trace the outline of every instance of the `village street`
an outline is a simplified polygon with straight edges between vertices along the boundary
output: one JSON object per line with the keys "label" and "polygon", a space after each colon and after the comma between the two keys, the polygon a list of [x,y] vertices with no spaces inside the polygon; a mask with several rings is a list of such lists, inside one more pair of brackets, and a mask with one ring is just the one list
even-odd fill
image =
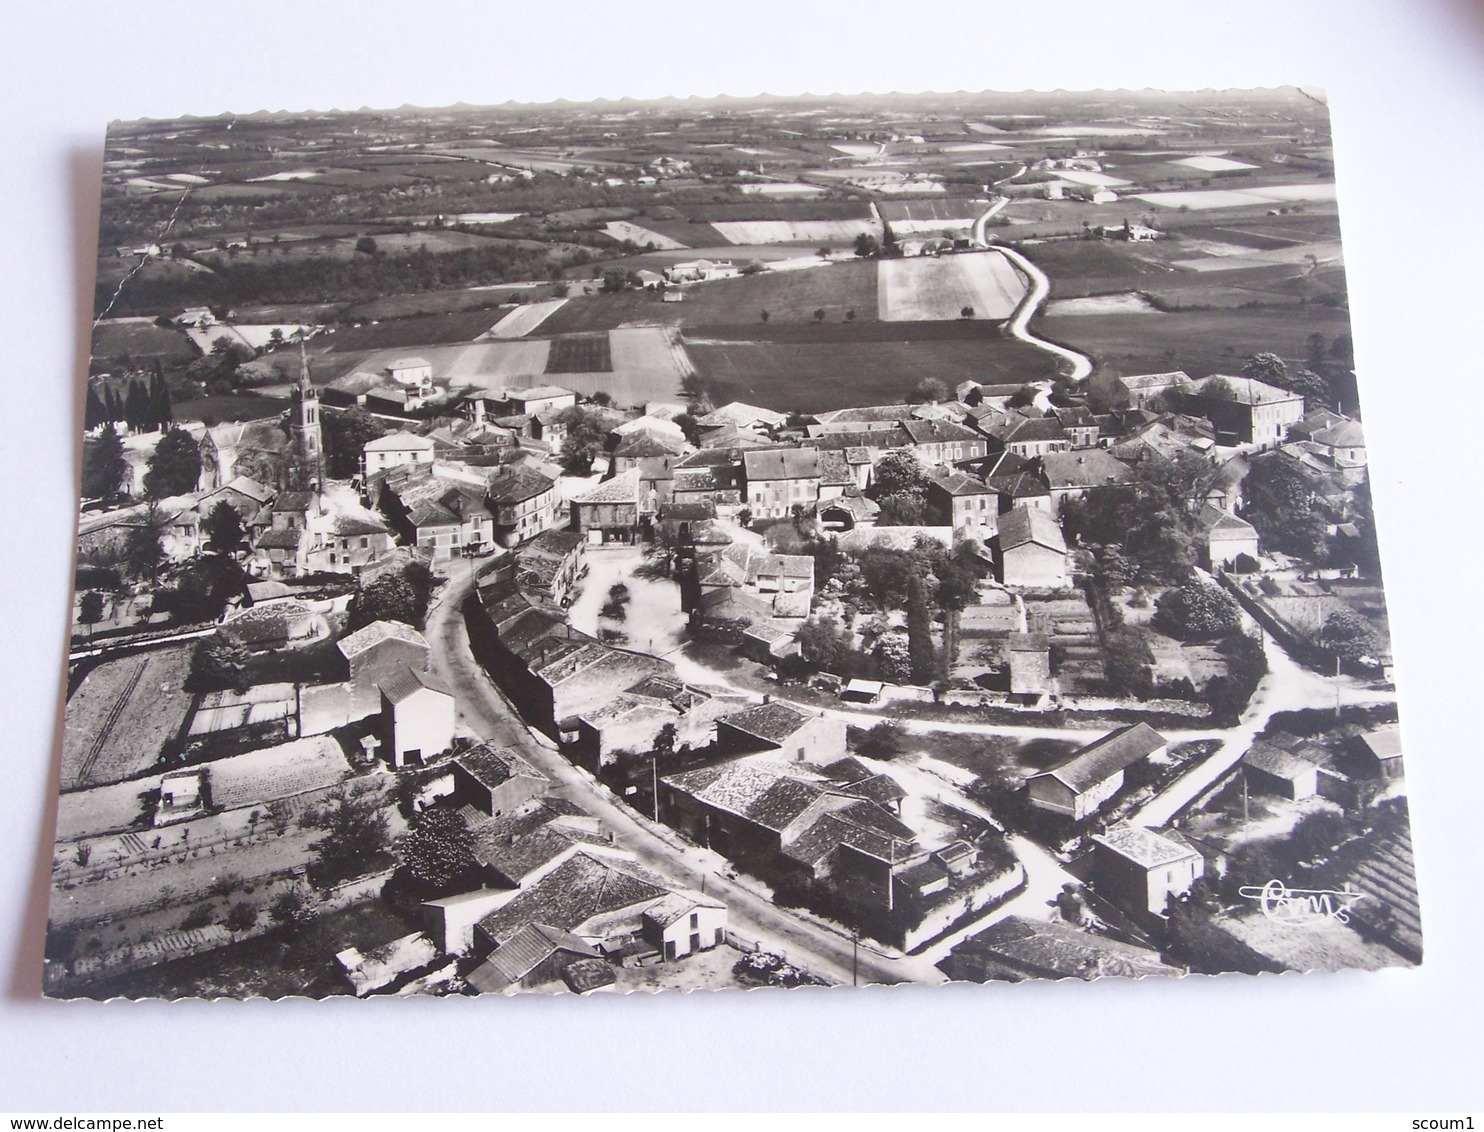
{"label": "village street", "polygon": [[686,845],[669,829],[642,818],[546,743],[537,742],[472,655],[459,606],[473,585],[473,565],[458,562],[428,615],[427,636],[433,647],[434,668],[454,691],[462,721],[474,733],[497,744],[514,748],[553,781],[554,793],[567,797],[598,818],[613,832],[616,845],[633,853],[640,862],[664,875],[724,900],[729,910],[730,931],[785,956],[791,962],[836,983],[851,983],[853,962],[857,960],[861,983],[940,983],[947,980],[928,960],[912,957],[893,959],[863,945],[854,957],[851,938],[793,915],[717,872],[727,863],[718,854]]}
{"label": "village street", "polygon": [[[550,776],[561,792],[602,818],[614,830],[618,843],[656,870],[727,900],[734,930],[837,982],[851,980],[852,942],[843,934],[801,919],[720,874],[727,862],[717,854],[685,844],[673,831],[642,818],[544,742],[538,742],[471,655],[459,607],[472,585],[474,565],[456,562],[427,619],[437,669],[455,690],[464,722],[478,735],[518,750]],[[1230,770],[1276,713],[1327,703],[1357,704],[1393,701],[1395,692],[1380,692],[1346,676],[1338,680],[1305,669],[1268,637],[1269,668],[1236,729],[1172,729],[1163,733],[1174,743],[1206,739],[1222,740],[1212,753],[1131,815],[1132,822],[1151,827],[1163,825]],[[894,959],[862,949],[858,955],[860,978],[869,982],[943,981],[934,965],[960,940],[1012,914],[1043,920],[1062,885],[1075,878],[1045,849],[1013,833],[1010,839],[1027,872],[1026,888],[1006,903],[954,931],[918,956]],[[893,719],[913,735],[944,731],[1004,735],[1020,738],[1077,738],[1077,729],[1040,725],[904,719],[877,711],[826,707],[824,714],[862,728]],[[756,695],[728,680],[724,672],[685,658],[677,648],[667,655],[683,679]],[[774,698],[811,712],[820,709],[774,694]]]}

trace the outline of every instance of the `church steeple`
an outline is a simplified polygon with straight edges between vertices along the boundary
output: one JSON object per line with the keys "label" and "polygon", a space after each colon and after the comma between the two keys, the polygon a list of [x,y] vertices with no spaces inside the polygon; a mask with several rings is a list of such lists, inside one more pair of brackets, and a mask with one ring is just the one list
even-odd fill
{"label": "church steeple", "polygon": [[318,391],[311,382],[302,332],[299,338],[301,369],[298,385],[293,391],[290,430],[297,447],[297,454],[316,491],[324,484],[324,462]]}

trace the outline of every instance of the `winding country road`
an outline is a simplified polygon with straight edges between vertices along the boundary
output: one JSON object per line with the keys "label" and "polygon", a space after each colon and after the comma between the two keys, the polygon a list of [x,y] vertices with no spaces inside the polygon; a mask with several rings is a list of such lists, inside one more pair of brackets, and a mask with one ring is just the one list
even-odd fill
{"label": "winding country road", "polygon": [[670,828],[648,820],[615,799],[608,790],[549,745],[536,739],[472,655],[460,607],[473,585],[473,566],[459,563],[428,614],[426,634],[433,647],[433,667],[454,691],[462,724],[479,737],[515,749],[553,781],[552,793],[566,798],[602,820],[617,845],[660,874],[724,900],[729,910],[729,929],[739,936],[753,939],[797,965],[837,983],[851,983],[856,962],[861,984],[940,983],[947,980],[926,958],[883,955],[864,940],[856,954],[850,937],[790,913],[719,872],[730,864],[715,852],[686,844]]}
{"label": "winding country road", "polygon": [[1070,364],[1071,368],[1067,376],[1073,381],[1080,382],[1090,376],[1093,366],[1091,359],[1081,353],[1037,337],[1029,329],[1029,323],[1049,297],[1050,281],[1044,272],[1017,250],[989,243],[986,232],[987,222],[1009,202],[1007,198],[997,197],[986,211],[976,218],[972,230],[972,240],[979,247],[995,251],[1009,261],[1028,281],[1028,290],[1005,324],[1009,335],[1045,351]]}

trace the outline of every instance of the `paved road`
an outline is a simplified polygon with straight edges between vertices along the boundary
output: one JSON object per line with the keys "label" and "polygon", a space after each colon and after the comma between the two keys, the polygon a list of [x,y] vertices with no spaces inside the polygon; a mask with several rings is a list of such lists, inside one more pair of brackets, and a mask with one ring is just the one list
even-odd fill
{"label": "paved road", "polygon": [[[462,723],[481,737],[517,750],[553,780],[553,793],[566,797],[601,819],[614,834],[616,844],[657,872],[724,900],[728,906],[730,927],[736,934],[756,940],[814,973],[840,983],[852,982],[853,944],[848,937],[794,915],[718,873],[727,863],[720,855],[683,843],[673,831],[639,816],[547,743],[538,742],[471,654],[460,607],[472,584],[472,567],[460,563],[431,610],[426,624],[436,670],[455,692]],[[860,983],[944,982],[944,976],[923,958],[884,956],[862,945],[858,954]]]}
{"label": "paved road", "polygon": [[1270,671],[1263,677],[1237,727],[1216,733],[1223,742],[1209,756],[1129,816],[1131,821],[1151,828],[1165,825],[1180,811],[1237,764],[1275,713],[1311,708],[1322,708],[1336,704],[1367,704],[1394,701],[1396,693],[1377,691],[1350,677],[1325,677],[1302,666],[1269,637],[1265,646]]}

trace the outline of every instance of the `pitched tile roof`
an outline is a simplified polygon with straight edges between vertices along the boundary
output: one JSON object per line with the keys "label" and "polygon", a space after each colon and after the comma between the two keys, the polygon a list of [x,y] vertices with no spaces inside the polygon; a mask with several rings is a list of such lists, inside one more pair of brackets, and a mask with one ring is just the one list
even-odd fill
{"label": "pitched tile roof", "polygon": [[481,743],[456,757],[453,761],[484,786],[494,788],[515,777],[523,777],[545,780],[545,776],[538,771],[519,754],[508,748],[498,748],[487,742]]}
{"label": "pitched tile roof", "polygon": [[427,640],[420,632],[410,626],[398,621],[378,620],[346,636],[339,641],[337,647],[349,660],[390,638],[421,646],[425,650],[430,649]]}
{"label": "pitched tile roof", "polygon": [[1091,839],[1109,850],[1147,869],[1157,868],[1192,858],[1200,859],[1200,854],[1187,845],[1179,843],[1143,827],[1124,823],[1095,836]]}
{"label": "pitched tile roof", "polygon": [[774,701],[753,706],[723,717],[719,721],[748,734],[773,742],[782,742],[815,717],[783,702]]}
{"label": "pitched tile roof", "polygon": [[1088,488],[1129,482],[1135,477],[1128,465],[1103,449],[1092,448],[1068,452],[1047,453],[1039,458],[1043,476],[1052,490]]}
{"label": "pitched tile roof", "polygon": [[1039,508],[1021,504],[999,518],[998,529],[1001,549],[1005,551],[1033,543],[1064,554],[1067,548],[1060,526],[1050,514]]}
{"label": "pitched tile roof", "polygon": [[394,704],[401,704],[419,692],[429,690],[451,697],[453,693],[441,679],[433,673],[409,667],[405,667],[382,678],[379,684],[380,691]]}
{"label": "pitched tile roof", "polygon": [[479,931],[498,944],[502,944],[530,924],[544,924],[565,932],[579,931],[596,917],[656,902],[671,891],[661,879],[635,863],[584,848],[479,922]]}
{"label": "pitched tile roof", "polygon": [[743,453],[743,464],[748,481],[818,479],[821,472],[820,453],[815,449],[752,449]]}
{"label": "pitched tile roof", "polygon": [[1064,762],[1031,778],[1049,777],[1056,779],[1075,792],[1080,793],[1104,781],[1113,774],[1148,756],[1167,744],[1167,740],[1145,723],[1138,723],[1115,731],[1081,749]]}

